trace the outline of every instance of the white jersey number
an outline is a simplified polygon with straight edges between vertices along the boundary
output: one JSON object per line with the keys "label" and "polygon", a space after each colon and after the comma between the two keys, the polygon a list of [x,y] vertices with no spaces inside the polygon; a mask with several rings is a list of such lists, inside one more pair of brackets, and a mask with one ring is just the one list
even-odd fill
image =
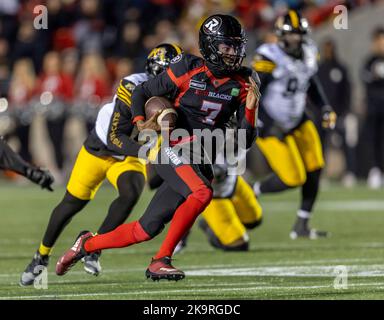
{"label": "white jersey number", "polygon": [[204,118],[203,122],[208,124],[213,125],[215,124],[215,120],[222,108],[222,104],[220,103],[216,103],[209,101],[203,100],[203,103],[201,109],[202,111],[211,112]]}

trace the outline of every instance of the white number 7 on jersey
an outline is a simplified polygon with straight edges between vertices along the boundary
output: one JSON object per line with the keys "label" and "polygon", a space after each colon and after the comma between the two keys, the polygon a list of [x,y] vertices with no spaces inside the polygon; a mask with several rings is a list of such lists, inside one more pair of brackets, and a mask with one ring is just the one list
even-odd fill
{"label": "white number 7 on jersey", "polygon": [[203,122],[208,124],[213,125],[215,124],[215,120],[222,108],[222,104],[221,103],[217,103],[204,100],[201,108],[202,111],[211,112],[204,118]]}

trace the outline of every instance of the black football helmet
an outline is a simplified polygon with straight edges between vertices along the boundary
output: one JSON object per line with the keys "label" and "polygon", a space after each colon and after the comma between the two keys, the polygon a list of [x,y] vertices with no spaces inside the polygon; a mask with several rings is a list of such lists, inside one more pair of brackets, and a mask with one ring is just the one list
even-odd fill
{"label": "black football helmet", "polygon": [[171,60],[175,57],[183,52],[179,46],[175,44],[163,43],[152,49],[147,58],[146,65],[145,69],[147,74],[151,76],[155,76],[159,74],[165,70],[169,65]]}
{"label": "black football helmet", "polygon": [[285,15],[278,17],[275,23],[275,31],[277,36],[279,40],[279,44],[287,54],[291,55],[298,58],[302,55],[302,45],[305,41],[305,37],[309,31],[309,26],[308,21],[304,18],[302,18],[298,12],[294,10],[289,10]]}
{"label": "black football helmet", "polygon": [[[245,45],[247,40],[243,28],[237,19],[229,15],[216,14],[209,17],[202,23],[199,33],[199,48],[201,53],[205,60],[214,66],[217,70],[229,72],[238,70],[241,66],[242,62],[246,55],[245,52]],[[234,54],[227,54],[219,50],[219,44],[224,44],[234,49]]]}

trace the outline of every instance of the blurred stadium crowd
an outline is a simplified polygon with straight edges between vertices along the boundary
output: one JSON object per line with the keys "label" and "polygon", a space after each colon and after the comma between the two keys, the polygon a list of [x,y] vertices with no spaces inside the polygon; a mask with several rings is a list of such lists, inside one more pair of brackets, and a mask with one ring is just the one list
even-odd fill
{"label": "blurred stadium crowd", "polygon": [[[314,0],[310,1],[280,0],[265,1],[261,0],[158,0],[0,0],[0,134],[8,138],[17,137],[20,155],[29,162],[39,162],[31,155],[31,146],[39,145],[42,141],[31,141],[31,126],[37,114],[45,120],[47,135],[52,142],[56,173],[66,176],[65,163],[74,160],[68,158],[70,154],[64,150],[65,130],[68,130],[68,120],[75,118],[81,121],[85,133],[92,128],[99,107],[111,98],[121,78],[133,72],[143,72],[146,56],[153,47],[163,42],[179,43],[185,51],[199,55],[197,44],[198,28],[205,17],[217,12],[235,14],[246,27],[248,39],[248,65],[252,60],[252,52],[261,41],[275,41],[270,31],[276,16],[286,11],[288,7],[300,10],[309,21],[313,29],[330,19],[337,4],[343,4],[352,9],[368,6],[377,1],[336,1]],[[333,106],[342,120],[351,112],[351,87],[348,78],[348,68],[336,55],[333,41],[322,43],[320,76]],[[377,107],[375,112],[370,112],[366,118],[370,120],[370,139],[374,153],[371,164],[363,164],[370,169],[370,184],[373,188],[381,185],[381,173],[384,162],[383,148],[378,148],[383,137],[384,119]],[[379,68],[380,75],[372,75],[370,65],[374,56],[384,56],[384,28],[373,31],[372,44],[372,56],[361,62],[361,67],[367,64],[365,82],[370,93],[377,96],[371,104],[378,106],[384,102],[384,70]],[[356,148],[348,143],[343,123],[337,130],[341,148],[344,152],[346,163],[344,172],[345,182],[352,185],[356,175],[366,177],[366,173],[357,171]],[[41,4],[48,8],[48,30],[35,30],[33,22],[35,15],[32,9]],[[78,145],[68,142],[73,149]],[[330,142],[325,145],[333,144],[332,140],[324,136]]]}

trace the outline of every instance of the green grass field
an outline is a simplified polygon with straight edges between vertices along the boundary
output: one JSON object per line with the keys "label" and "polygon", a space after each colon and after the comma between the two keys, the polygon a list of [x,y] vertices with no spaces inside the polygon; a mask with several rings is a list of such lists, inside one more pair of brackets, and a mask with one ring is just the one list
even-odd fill
{"label": "green grass field", "polygon": [[[96,278],[84,273],[81,262],[63,278],[54,275],[54,268],[58,258],[72,243],[78,232],[83,229],[95,230],[104,217],[108,205],[115,195],[113,188],[103,187],[89,206],[75,218],[62,235],[53,253],[49,268],[48,289],[21,288],[18,284],[20,274],[30,260],[40,241],[52,208],[62,197],[64,189],[59,189],[52,193],[45,192],[34,186],[17,187],[9,184],[0,184],[0,299],[384,299],[384,191],[371,191],[362,186],[349,190],[336,186],[323,186],[312,223],[315,227],[330,231],[333,235],[330,239],[312,240],[290,240],[288,236],[298,204],[299,192],[295,191],[273,196],[265,196],[260,200],[264,210],[264,224],[251,233],[251,251],[246,253],[225,253],[211,248],[202,232],[195,226],[186,250],[175,257],[174,265],[185,271],[187,278],[176,283],[165,281],[155,282],[145,279],[144,272],[152,256],[156,252],[164,233],[154,240],[128,248],[105,251],[102,256],[103,274]],[[335,266],[346,266],[348,273],[348,289],[334,289]],[[152,194],[146,191],[131,218],[141,214]]]}

